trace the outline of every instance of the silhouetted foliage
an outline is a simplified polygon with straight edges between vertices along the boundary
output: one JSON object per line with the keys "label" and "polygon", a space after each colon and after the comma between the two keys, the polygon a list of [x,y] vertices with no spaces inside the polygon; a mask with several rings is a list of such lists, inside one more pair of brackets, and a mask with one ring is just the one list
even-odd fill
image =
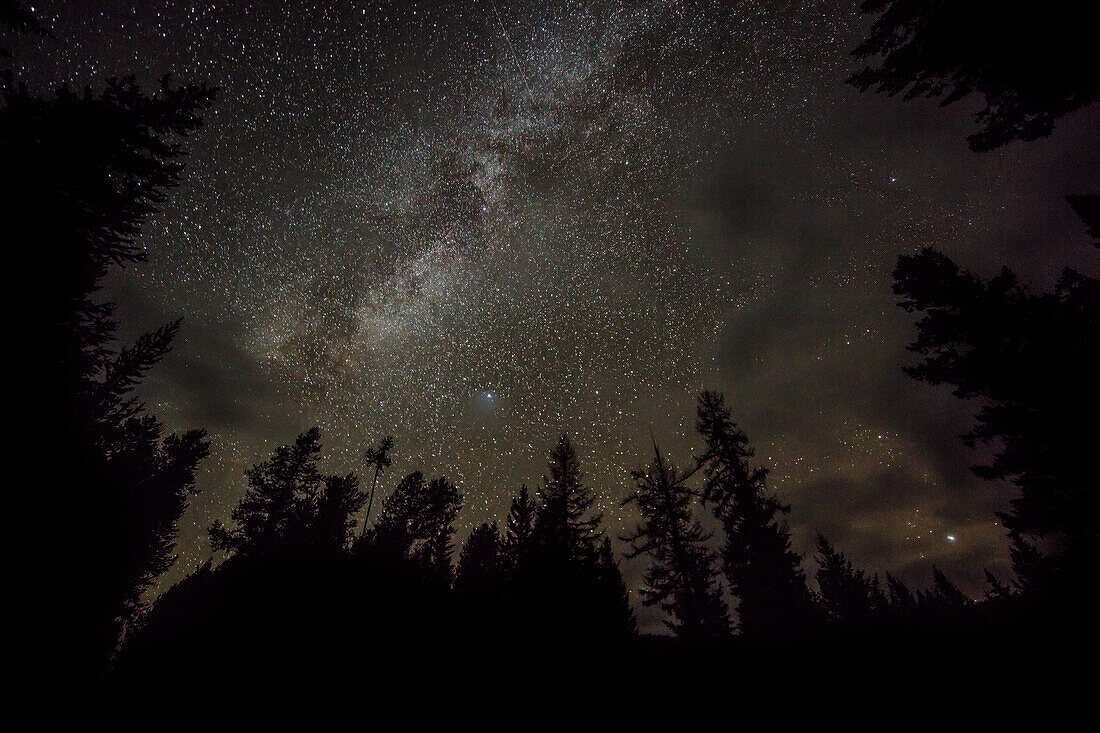
{"label": "silhouetted foliage", "polygon": [[637,633],[637,622],[631,605],[629,596],[610,538],[605,537],[599,545],[595,567],[595,598],[591,606],[591,612],[600,615],[595,625],[604,635],[603,642],[626,643]]}
{"label": "silhouetted foliage", "polygon": [[819,534],[817,538],[817,578],[822,606],[829,620],[847,625],[866,622],[875,611],[880,609],[887,603],[876,578],[868,578],[864,571],[853,567],[845,555],[834,548],[827,538]]}
{"label": "silhouetted foliage", "polygon": [[521,566],[529,551],[534,529],[534,525],[537,512],[537,504],[531,496],[527,484],[522,484],[519,493],[512,498],[508,515],[503,550],[510,573],[515,572]]}
{"label": "silhouetted foliage", "polygon": [[[63,87],[47,98],[36,97],[6,70],[0,76],[0,167],[7,175],[0,203],[0,214],[16,272],[43,271],[23,306],[34,319],[24,341],[25,369],[35,381],[36,406],[25,427],[30,434],[51,437],[29,447],[31,463],[53,467],[47,485],[23,497],[25,525],[34,528],[27,554],[37,621],[47,628],[33,659],[54,678],[101,671],[125,627],[135,618],[154,579],[172,564],[177,524],[194,486],[195,467],[209,450],[203,430],[170,436],[134,393],[148,371],[164,357],[180,327],[177,320],[119,349],[114,343],[117,325],[112,304],[95,298],[110,270],[146,259],[145,250],[136,242],[143,224],[178,183],[184,151],[178,140],[197,129],[215,94],[205,85],[173,86],[165,79],[156,95],[143,92],[133,80],[109,81],[102,92],[77,93]],[[0,23],[15,32],[43,33],[44,28],[16,3],[0,5]]]}
{"label": "silhouetted foliage", "polygon": [[813,630],[816,614],[800,563],[801,557],[792,550],[787,529],[780,522],[780,517],[790,511],[788,506],[766,492],[766,469],[748,466],[753,453],[746,436],[732,421],[721,394],[704,392],[699,396],[696,427],[705,444],[705,450],[698,460],[705,474],[704,500],[722,524],[725,535],[722,557],[723,568],[737,603],[738,625],[743,638],[760,643],[789,643]]}
{"label": "silhouetted foliage", "polygon": [[658,606],[672,618],[664,622],[677,636],[695,645],[728,637],[729,619],[718,582],[715,553],[706,545],[711,536],[692,516],[691,508],[698,496],[684,485],[687,478],[664,458],[655,444],[653,462],[648,471],[633,471],[636,489],[624,502],[636,504],[644,520],[624,540],[629,543],[628,559],[646,554],[651,561],[644,574],[643,603]]}
{"label": "silhouetted foliage", "polygon": [[463,497],[444,476],[426,482],[422,473],[418,471],[406,476],[383,502],[378,522],[359,542],[357,553],[380,562],[397,571],[404,567],[419,574],[435,583],[449,587],[451,582],[454,527],[453,523],[462,505]]}
{"label": "silhouetted foliage", "polygon": [[317,465],[321,449],[319,429],[315,427],[298,436],[294,444],[278,447],[271,458],[245,471],[249,487],[231,514],[235,526],[227,528],[217,519],[209,529],[213,549],[254,558],[285,558],[295,554],[314,553],[337,554],[346,548],[354,521],[353,515],[361,509],[366,499],[354,475],[326,476],[319,472]]}
{"label": "silhouetted foliage", "polygon": [[462,549],[456,570],[454,587],[456,592],[468,596],[483,597],[495,595],[500,591],[503,578],[503,547],[499,530],[495,522],[481,524],[472,531]]}
{"label": "silhouetted foliage", "polygon": [[1094,101],[1100,93],[1100,56],[1096,52],[1097,9],[1093,3],[1061,0],[1022,10],[994,0],[968,0],[962,3],[939,0],[863,0],[862,12],[877,15],[869,36],[852,54],[873,64],[852,75],[849,82],[863,90],[871,89],[891,95],[904,94],[905,98],[930,97],[948,105],[977,93],[985,104],[974,116],[981,129],[968,138],[972,150],[987,151],[1017,140],[1029,141],[1049,135],[1058,119]]}
{"label": "silhouetted foliage", "polygon": [[1065,197],[1085,226],[1087,234],[1092,240],[1093,246],[1100,247],[1100,195],[1088,195],[1076,194]]}
{"label": "silhouetted foliage", "polygon": [[570,562],[589,560],[595,552],[601,515],[589,513],[595,498],[584,484],[575,450],[567,435],[563,434],[549,456],[548,465],[549,474],[544,479],[541,504],[537,513],[533,531],[534,542],[539,546],[540,553],[557,557]]}
{"label": "silhouetted foliage", "polygon": [[368,467],[373,467],[374,471],[367,503],[367,510],[364,516],[362,533],[365,534],[368,528],[370,516],[379,475],[392,464],[390,453],[394,444],[393,436],[384,436],[378,444],[367,449],[364,453],[364,461]]}
{"label": "silhouetted foliage", "polygon": [[[1075,546],[1080,553],[1096,545],[1098,509],[1090,458],[1094,449],[1090,432],[1080,429],[1080,419],[1100,409],[1094,379],[1100,364],[1100,283],[1067,268],[1052,293],[1030,293],[1009,269],[986,281],[962,270],[943,254],[927,248],[918,255],[899,257],[894,287],[904,310],[921,313],[916,341],[908,348],[924,358],[906,371],[912,377],[934,384],[950,384],[959,398],[982,400],[975,428],[964,437],[968,444],[993,443],[999,447],[990,462],[974,469],[983,478],[1008,480],[1020,490],[1009,511],[1000,514],[1022,559],[1029,536],[1042,538],[1056,555]],[[1027,563],[1017,562],[1017,572],[1027,584]]]}

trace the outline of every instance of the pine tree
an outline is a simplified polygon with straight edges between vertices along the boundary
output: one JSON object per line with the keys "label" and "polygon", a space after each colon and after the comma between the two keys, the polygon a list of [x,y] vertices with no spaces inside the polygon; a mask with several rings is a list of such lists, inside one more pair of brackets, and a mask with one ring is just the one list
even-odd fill
{"label": "pine tree", "polygon": [[816,621],[815,609],[800,565],[801,557],[791,549],[788,531],[780,522],[780,517],[790,511],[788,506],[766,492],[766,468],[750,469],[748,461],[753,455],[746,435],[734,426],[722,395],[703,391],[698,400],[697,431],[705,441],[705,451],[698,461],[705,474],[704,500],[721,523],[725,534],[722,563],[731,591],[737,599],[738,626],[743,637],[759,643],[788,643],[812,630]]}
{"label": "pine tree", "polygon": [[537,510],[537,505],[531,496],[527,484],[522,484],[519,493],[512,498],[507,521],[507,525],[502,550],[510,573],[514,573],[522,564],[529,549],[533,533]]}
{"label": "pine tree", "polygon": [[822,606],[829,620],[847,625],[863,622],[880,606],[881,593],[876,579],[868,578],[863,570],[856,569],[843,553],[836,550],[826,537],[820,534],[817,538],[817,578]]}
{"label": "pine tree", "polygon": [[483,598],[494,595],[500,590],[503,573],[503,548],[499,530],[495,522],[481,524],[472,531],[461,551],[456,571],[454,586],[456,593],[470,597]]}
{"label": "pine tree", "polygon": [[1076,427],[1080,415],[1100,411],[1100,393],[1093,384],[1100,365],[1100,281],[1067,268],[1052,292],[1034,293],[1006,268],[987,281],[965,271],[943,254],[927,248],[917,255],[900,257],[894,273],[894,289],[904,310],[921,313],[916,340],[908,348],[923,358],[905,371],[912,377],[934,385],[950,384],[958,398],[981,400],[973,430],[963,437],[967,444],[986,443],[998,446],[987,463],[972,468],[982,478],[1011,482],[1019,490],[1000,517],[1011,542],[1018,584],[1024,588],[1047,584],[1061,562],[1083,562],[1082,572],[1094,572],[1100,537],[1100,513],[1092,473],[1093,442],[1091,434]]}
{"label": "pine tree", "polygon": [[[134,393],[149,370],[167,354],[180,322],[169,324],[121,349],[114,342],[118,329],[113,306],[98,295],[107,276],[122,266],[144,262],[147,253],[137,241],[144,223],[179,182],[184,150],[179,141],[199,127],[215,91],[203,85],[174,87],[165,79],[158,93],[146,94],[133,80],[107,82],[101,93],[60,88],[50,97],[36,97],[19,83],[7,61],[0,70],[0,169],[7,173],[0,199],[0,211],[13,272],[40,272],[48,261],[48,275],[36,278],[15,338],[26,346],[23,372],[31,377],[34,408],[21,424],[28,434],[52,436],[27,452],[30,463],[52,467],[46,485],[21,497],[19,514],[29,528],[27,595],[36,599],[34,623],[48,626],[34,660],[53,678],[100,672],[125,628],[143,608],[143,595],[172,563],[178,522],[195,487],[195,470],[210,448],[201,429],[171,436]],[[32,13],[6,1],[0,23],[17,32],[45,33]]]}
{"label": "pine tree", "polygon": [[319,552],[330,555],[338,554],[347,549],[355,523],[354,515],[361,510],[368,497],[359,487],[359,480],[353,473],[342,476],[327,476],[317,502],[317,507],[313,533],[314,541]]}
{"label": "pine tree", "polygon": [[462,496],[444,476],[425,483],[423,474],[418,471],[405,476],[392,493],[384,499],[377,524],[359,543],[359,552],[377,559],[394,569],[408,564],[434,582],[450,586],[453,524],[462,504]]}
{"label": "pine tree", "polygon": [[429,482],[427,489],[427,500],[417,528],[418,536],[425,538],[417,556],[431,577],[448,588],[452,580],[453,535],[455,531],[453,523],[462,506],[463,498],[454,485],[442,476]]}
{"label": "pine tree", "polygon": [[380,474],[391,465],[392,461],[390,454],[394,444],[393,436],[384,436],[378,444],[367,449],[364,453],[364,460],[366,464],[374,469],[370,490],[367,502],[367,510],[364,516],[362,534],[366,534],[369,524],[369,520],[377,485],[377,481]]}
{"label": "pine tree", "polygon": [[566,562],[580,562],[594,558],[602,514],[589,514],[595,498],[584,484],[575,449],[567,435],[563,434],[549,456],[548,467],[549,474],[545,477],[541,503],[534,523],[533,536],[541,554],[557,557]]}
{"label": "pine tree", "polygon": [[687,478],[666,461],[654,443],[654,460],[649,471],[633,471],[636,488],[624,503],[635,503],[644,519],[625,539],[630,545],[628,559],[647,554],[651,561],[644,575],[643,601],[644,605],[657,605],[672,618],[664,622],[681,639],[696,644],[729,636],[729,620],[716,577],[716,557],[706,543],[711,537],[692,516],[690,511],[697,495],[684,485]]}
{"label": "pine tree", "polygon": [[606,641],[624,642],[637,634],[637,623],[630,601],[629,593],[613,550],[610,538],[605,537],[599,546],[595,569],[595,587],[598,598],[593,608],[602,613],[600,632]]}
{"label": "pine tree", "polygon": [[301,556],[315,552],[332,555],[344,549],[354,521],[353,514],[361,508],[366,499],[354,475],[324,477],[317,468],[321,447],[319,429],[315,427],[298,436],[294,444],[277,447],[273,456],[245,471],[249,487],[231,514],[234,526],[229,529],[217,519],[208,530],[213,548],[236,555],[254,558]]}

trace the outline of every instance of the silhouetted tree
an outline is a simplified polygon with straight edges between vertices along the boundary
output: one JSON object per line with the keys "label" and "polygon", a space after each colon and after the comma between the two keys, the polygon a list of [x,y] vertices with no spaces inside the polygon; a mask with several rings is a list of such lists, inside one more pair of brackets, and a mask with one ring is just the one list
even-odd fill
{"label": "silhouetted tree", "polygon": [[563,434],[549,456],[548,465],[549,474],[545,477],[542,498],[533,529],[534,542],[538,544],[541,553],[559,557],[568,562],[588,560],[595,555],[598,530],[602,515],[589,513],[595,500],[588,488],[584,486],[575,450],[567,435]]}
{"label": "silhouetted tree", "polygon": [[354,515],[361,510],[368,497],[359,487],[359,480],[353,473],[342,476],[325,476],[323,487],[317,500],[317,509],[311,534],[317,550],[323,554],[336,555],[347,549],[356,523]]}
{"label": "silhouetted tree", "polygon": [[245,471],[249,487],[231,514],[235,527],[228,528],[216,519],[209,530],[212,546],[217,550],[253,558],[268,558],[300,556],[316,552],[334,554],[344,549],[354,522],[353,516],[362,506],[366,499],[354,475],[324,476],[318,470],[317,463],[321,449],[319,429],[315,427],[298,436],[294,444],[277,447],[273,456]]}
{"label": "silhouetted tree", "polygon": [[766,492],[766,468],[751,468],[748,463],[753,454],[746,435],[735,426],[720,394],[705,391],[699,396],[696,427],[706,446],[699,462],[705,474],[704,500],[722,524],[726,536],[722,554],[723,569],[737,601],[738,623],[742,636],[755,642],[770,643],[788,643],[808,632],[814,625],[816,614],[800,563],[801,557],[791,549],[788,531],[780,522],[780,517],[790,511],[788,506]]}
{"label": "silhouetted tree", "polygon": [[483,523],[472,531],[461,551],[455,575],[455,592],[470,597],[485,597],[495,595],[500,589],[503,576],[503,549],[500,534],[496,523]]}
{"label": "silhouetted tree", "polygon": [[692,643],[701,643],[729,636],[729,617],[716,579],[716,555],[706,544],[711,537],[692,516],[690,508],[698,496],[684,485],[687,478],[666,461],[654,443],[654,460],[648,471],[633,471],[636,489],[623,503],[635,503],[644,520],[623,540],[629,543],[628,559],[646,554],[652,560],[645,572],[642,596],[644,605],[657,605],[672,618],[664,622],[679,638]]}
{"label": "silhouetted tree", "polygon": [[634,636],[637,631],[637,623],[630,601],[629,594],[622,576],[610,539],[605,537],[600,544],[595,565],[595,588],[598,596],[592,607],[595,612],[603,614],[603,618],[598,620],[597,626],[610,636],[603,641],[623,642]]}
{"label": "silhouetted tree", "polygon": [[449,586],[451,579],[452,538],[454,531],[453,522],[462,506],[462,497],[454,486],[443,476],[426,483],[422,473],[418,471],[406,476],[383,502],[377,525],[361,540],[361,551],[397,568],[407,563],[433,581]]}
{"label": "silhouetted tree", "polygon": [[931,591],[922,591],[918,593],[918,599],[923,601],[927,605],[932,605],[940,608],[953,609],[971,604],[971,599],[967,596],[948,578],[944,572],[934,565],[932,569],[933,577],[933,585]]}
{"label": "silhouetted tree", "polygon": [[503,551],[510,573],[515,571],[522,563],[526,554],[529,550],[537,511],[537,504],[531,496],[527,485],[523,483],[518,494],[513,497],[510,506],[504,542]]}
{"label": "silhouetted tree", "polygon": [[1100,247],[1100,195],[1087,195],[1075,194],[1066,197],[1068,202],[1080,219],[1084,222],[1087,233],[1095,247]]}
{"label": "silhouetted tree", "polygon": [[[153,579],[172,564],[177,524],[194,485],[194,469],[209,450],[203,430],[169,436],[134,393],[148,371],[166,355],[180,323],[171,323],[121,349],[113,343],[117,330],[112,304],[95,297],[111,269],[145,260],[146,252],[137,242],[143,224],[179,182],[183,149],[178,140],[196,130],[215,92],[205,85],[174,87],[165,80],[157,94],[145,94],[132,80],[108,82],[102,92],[60,90],[48,97],[36,97],[5,68],[0,74],[0,168],[5,174],[0,210],[13,271],[41,273],[21,305],[28,317],[21,321],[25,373],[34,381],[26,387],[36,403],[22,427],[30,434],[51,437],[28,446],[26,458],[33,464],[52,467],[46,484],[20,498],[22,523],[32,529],[25,548],[30,598],[35,598],[35,623],[47,627],[32,658],[55,679],[99,670],[115,648],[121,631],[134,618]],[[17,32],[44,32],[42,26],[18,4],[0,5],[0,25]]]}
{"label": "silhouetted tree", "polygon": [[819,534],[817,540],[817,578],[822,606],[828,619],[847,625],[863,622],[876,610],[885,604],[885,599],[879,587],[877,578],[869,578],[862,570],[854,568],[844,554],[836,550],[826,537]]}
{"label": "silhouetted tree", "polygon": [[[921,313],[917,338],[909,348],[924,358],[905,370],[912,377],[934,384],[950,384],[958,398],[981,400],[975,428],[963,438],[967,444],[994,443],[999,448],[987,464],[973,468],[983,478],[1009,480],[1020,492],[1001,516],[1014,544],[1014,557],[1033,559],[1035,537],[1042,541],[1048,554],[1058,555],[1073,550],[1081,557],[1094,554],[1100,515],[1090,459],[1094,448],[1090,431],[1080,429],[1081,419],[1100,410],[1100,392],[1093,383],[1100,364],[1100,282],[1067,269],[1052,293],[1030,293],[1007,268],[987,281],[962,270],[943,254],[927,248],[918,255],[900,257],[894,275],[894,289],[904,310]],[[1018,561],[1015,568],[1025,586],[1039,580],[1028,573],[1039,568]]]}
{"label": "silhouetted tree", "polygon": [[378,479],[380,473],[390,466],[392,462],[390,454],[394,444],[393,436],[386,436],[380,440],[378,444],[367,449],[364,453],[364,460],[368,467],[373,467],[374,471],[367,504],[367,510],[364,516],[362,534],[366,534],[369,524],[369,520]]}
{"label": "silhouetted tree", "polygon": [[975,115],[981,129],[968,138],[972,150],[987,151],[1015,140],[1030,141],[1050,134],[1057,119],[1094,101],[1100,93],[1100,56],[1095,52],[1097,11],[1093,3],[1063,0],[1022,9],[991,0],[948,2],[940,0],[863,0],[862,12],[877,15],[869,37],[852,54],[873,63],[852,76],[849,81],[864,91],[871,88],[892,95],[903,93],[906,99],[921,97],[939,99],[944,106],[978,93],[985,104]]}

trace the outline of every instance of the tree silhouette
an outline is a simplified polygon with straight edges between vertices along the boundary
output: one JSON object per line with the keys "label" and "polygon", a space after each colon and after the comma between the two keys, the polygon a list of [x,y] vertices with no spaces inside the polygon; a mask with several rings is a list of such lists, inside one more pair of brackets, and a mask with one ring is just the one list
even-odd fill
{"label": "tree silhouette", "polygon": [[624,582],[610,539],[605,537],[600,544],[598,549],[595,570],[595,587],[598,599],[591,605],[595,612],[603,614],[603,618],[598,620],[597,627],[610,636],[603,641],[622,643],[632,638],[637,632],[637,622],[630,603],[629,593]]}
{"label": "tree silhouette", "polygon": [[[1100,409],[1100,396],[1094,382],[1100,362],[1100,283],[1067,268],[1052,293],[1030,293],[1007,268],[987,281],[962,270],[943,254],[927,248],[918,255],[900,257],[894,275],[894,289],[904,310],[921,313],[916,340],[908,347],[923,359],[905,370],[911,377],[934,384],[950,384],[958,398],[981,400],[975,428],[964,437],[967,444],[990,443],[999,446],[989,463],[973,468],[983,478],[1009,480],[1020,492],[1001,515],[1019,558],[1035,556],[1027,547],[1038,540],[1055,556],[1074,549],[1081,557],[1091,554],[1097,539],[1098,509],[1090,458],[1093,448],[1090,432],[1079,429],[1080,419]],[[1017,562],[1016,571],[1025,585],[1039,580],[1026,574],[1027,564]]]}
{"label": "tree silhouette", "polygon": [[522,564],[529,550],[534,530],[534,525],[537,512],[537,504],[531,496],[527,484],[522,484],[519,493],[512,498],[508,515],[503,550],[510,573],[514,573]]}
{"label": "tree silhouette", "polygon": [[213,549],[252,558],[283,559],[313,552],[337,553],[346,547],[354,516],[366,500],[355,476],[323,476],[316,467],[321,449],[319,428],[314,427],[298,436],[294,444],[278,447],[272,457],[246,470],[249,487],[231,514],[235,527],[227,528],[218,519],[208,528]]}
{"label": "tree silhouette", "polygon": [[[33,529],[27,549],[28,596],[38,599],[34,623],[47,627],[34,662],[54,678],[98,672],[115,649],[121,632],[143,607],[143,595],[155,578],[172,564],[177,523],[194,488],[195,469],[210,447],[201,429],[171,436],[134,393],[148,371],[164,357],[180,327],[176,320],[120,349],[114,342],[117,330],[113,304],[96,297],[109,272],[147,259],[137,240],[144,223],[179,182],[184,150],[179,141],[197,129],[215,94],[206,85],[172,86],[165,78],[157,94],[144,93],[133,80],[109,80],[102,91],[76,93],[63,86],[47,98],[31,95],[6,66],[0,73],[0,168],[8,173],[0,200],[0,215],[16,272],[41,272],[22,307],[30,316],[21,322],[29,391],[37,397],[23,427],[31,434],[51,437],[28,446],[30,462],[52,468],[44,486],[19,498],[24,523]],[[45,33],[42,26],[16,3],[0,5],[0,24],[16,32]]]}
{"label": "tree silhouette", "polygon": [[462,549],[456,571],[454,586],[456,593],[470,597],[486,597],[495,595],[499,590],[503,575],[503,548],[499,530],[496,523],[483,523],[472,531]]}
{"label": "tree silhouette", "polygon": [[1090,195],[1074,194],[1066,197],[1068,202],[1080,219],[1084,222],[1087,233],[1095,247],[1100,247],[1100,195]]}
{"label": "tree silhouette", "polygon": [[563,434],[549,456],[548,463],[549,474],[544,479],[542,498],[533,529],[534,542],[539,546],[540,552],[559,557],[568,562],[589,560],[595,555],[598,530],[602,515],[589,514],[595,499],[588,488],[583,485],[583,478],[575,450],[567,435]]}
{"label": "tree silhouette", "polygon": [[366,534],[369,524],[369,520],[378,479],[380,473],[390,466],[392,462],[390,454],[394,444],[393,436],[384,436],[378,444],[367,449],[364,453],[364,460],[368,467],[373,467],[374,471],[367,503],[367,510],[364,516],[362,534]]}
{"label": "tree silhouette", "polygon": [[817,538],[817,578],[822,606],[828,619],[846,625],[851,625],[864,622],[877,610],[885,605],[885,600],[876,578],[868,578],[864,571],[854,568],[844,554],[836,550],[826,537],[819,534]]}
{"label": "tree silhouette", "polygon": [[451,580],[452,537],[454,533],[453,523],[461,507],[463,498],[452,484],[443,476],[426,483],[422,474],[418,471],[405,476],[392,493],[384,500],[377,524],[360,542],[360,552],[368,558],[375,558],[395,569],[410,567],[436,583],[449,587]]}
{"label": "tree silhouette", "polygon": [[862,12],[877,15],[869,37],[852,52],[856,57],[872,62],[848,80],[863,91],[871,88],[890,95],[903,94],[906,99],[929,97],[948,105],[977,93],[985,104],[975,115],[980,130],[967,138],[974,151],[987,151],[1017,140],[1029,141],[1049,135],[1058,119],[1094,101],[1100,93],[1100,59],[1095,51],[1096,10],[1092,3],[1061,0],[1022,12],[994,0],[970,0],[966,2],[943,2],[939,0],[863,0]]}
{"label": "tree silhouette", "polygon": [[623,540],[629,543],[628,559],[646,554],[652,560],[644,575],[643,601],[644,605],[657,605],[672,618],[664,622],[680,638],[696,645],[729,635],[729,618],[716,577],[716,556],[706,543],[711,537],[691,515],[691,506],[698,496],[684,485],[687,476],[679,473],[662,455],[654,442],[654,461],[647,471],[633,471],[636,489],[624,502],[636,504],[644,520]]}
{"label": "tree silhouette", "polygon": [[706,446],[699,462],[705,474],[704,499],[722,525],[726,537],[722,552],[723,569],[737,601],[738,624],[743,637],[757,643],[786,644],[810,631],[815,619],[814,607],[800,564],[801,557],[791,549],[789,535],[779,518],[790,510],[788,506],[766,492],[766,468],[751,469],[748,462],[753,454],[746,436],[731,420],[722,395],[705,391],[699,396],[696,427]]}
{"label": "tree silhouette", "polygon": [[329,555],[338,555],[347,549],[356,523],[354,515],[361,510],[368,497],[359,487],[359,480],[353,473],[342,476],[326,476],[318,500],[312,536],[317,551]]}

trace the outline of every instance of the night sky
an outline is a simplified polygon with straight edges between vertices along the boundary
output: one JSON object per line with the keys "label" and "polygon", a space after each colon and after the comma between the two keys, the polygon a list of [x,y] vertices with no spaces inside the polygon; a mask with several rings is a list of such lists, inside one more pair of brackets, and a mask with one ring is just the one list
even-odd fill
{"label": "night sky", "polygon": [[[794,505],[790,520],[795,549],[809,553],[815,531],[824,532],[859,565],[925,585],[935,562],[974,595],[984,566],[1005,575],[1008,550],[994,514],[1009,492],[968,473],[979,457],[959,442],[973,408],[902,374],[914,320],[894,305],[889,276],[898,255],[934,244],[965,267],[989,275],[1006,263],[1044,288],[1069,264],[1095,276],[1098,260],[1062,196],[1100,189],[1100,111],[1071,114],[1047,139],[978,156],[966,148],[973,108],[861,95],[842,80],[858,66],[847,54],[867,31],[852,2],[467,1],[443,2],[33,2],[54,38],[21,40],[16,58],[38,89],[58,79],[80,86],[134,73],[146,85],[168,71],[177,82],[208,81],[222,88],[217,105],[193,139],[185,181],[145,229],[150,263],[126,270],[109,288],[128,336],[184,315],[176,350],[153,372],[142,394],[171,428],[207,427],[214,444],[181,527],[180,560],[163,586],[210,557],[204,527],[228,513],[245,488],[243,470],[314,424],[322,426],[327,470],[361,470],[361,450],[385,433],[396,436],[396,458],[383,490],[405,472],[446,473],[467,496],[459,536],[481,521],[502,518],[519,483],[538,484],[557,434],[570,432],[613,537],[628,531],[633,517],[620,507],[631,469],[649,462],[650,430],[681,465],[691,460],[695,394],[704,387],[722,390],[780,496]],[[643,631],[658,628],[657,614],[638,605]],[[641,584],[641,565],[623,564],[629,586]]]}

